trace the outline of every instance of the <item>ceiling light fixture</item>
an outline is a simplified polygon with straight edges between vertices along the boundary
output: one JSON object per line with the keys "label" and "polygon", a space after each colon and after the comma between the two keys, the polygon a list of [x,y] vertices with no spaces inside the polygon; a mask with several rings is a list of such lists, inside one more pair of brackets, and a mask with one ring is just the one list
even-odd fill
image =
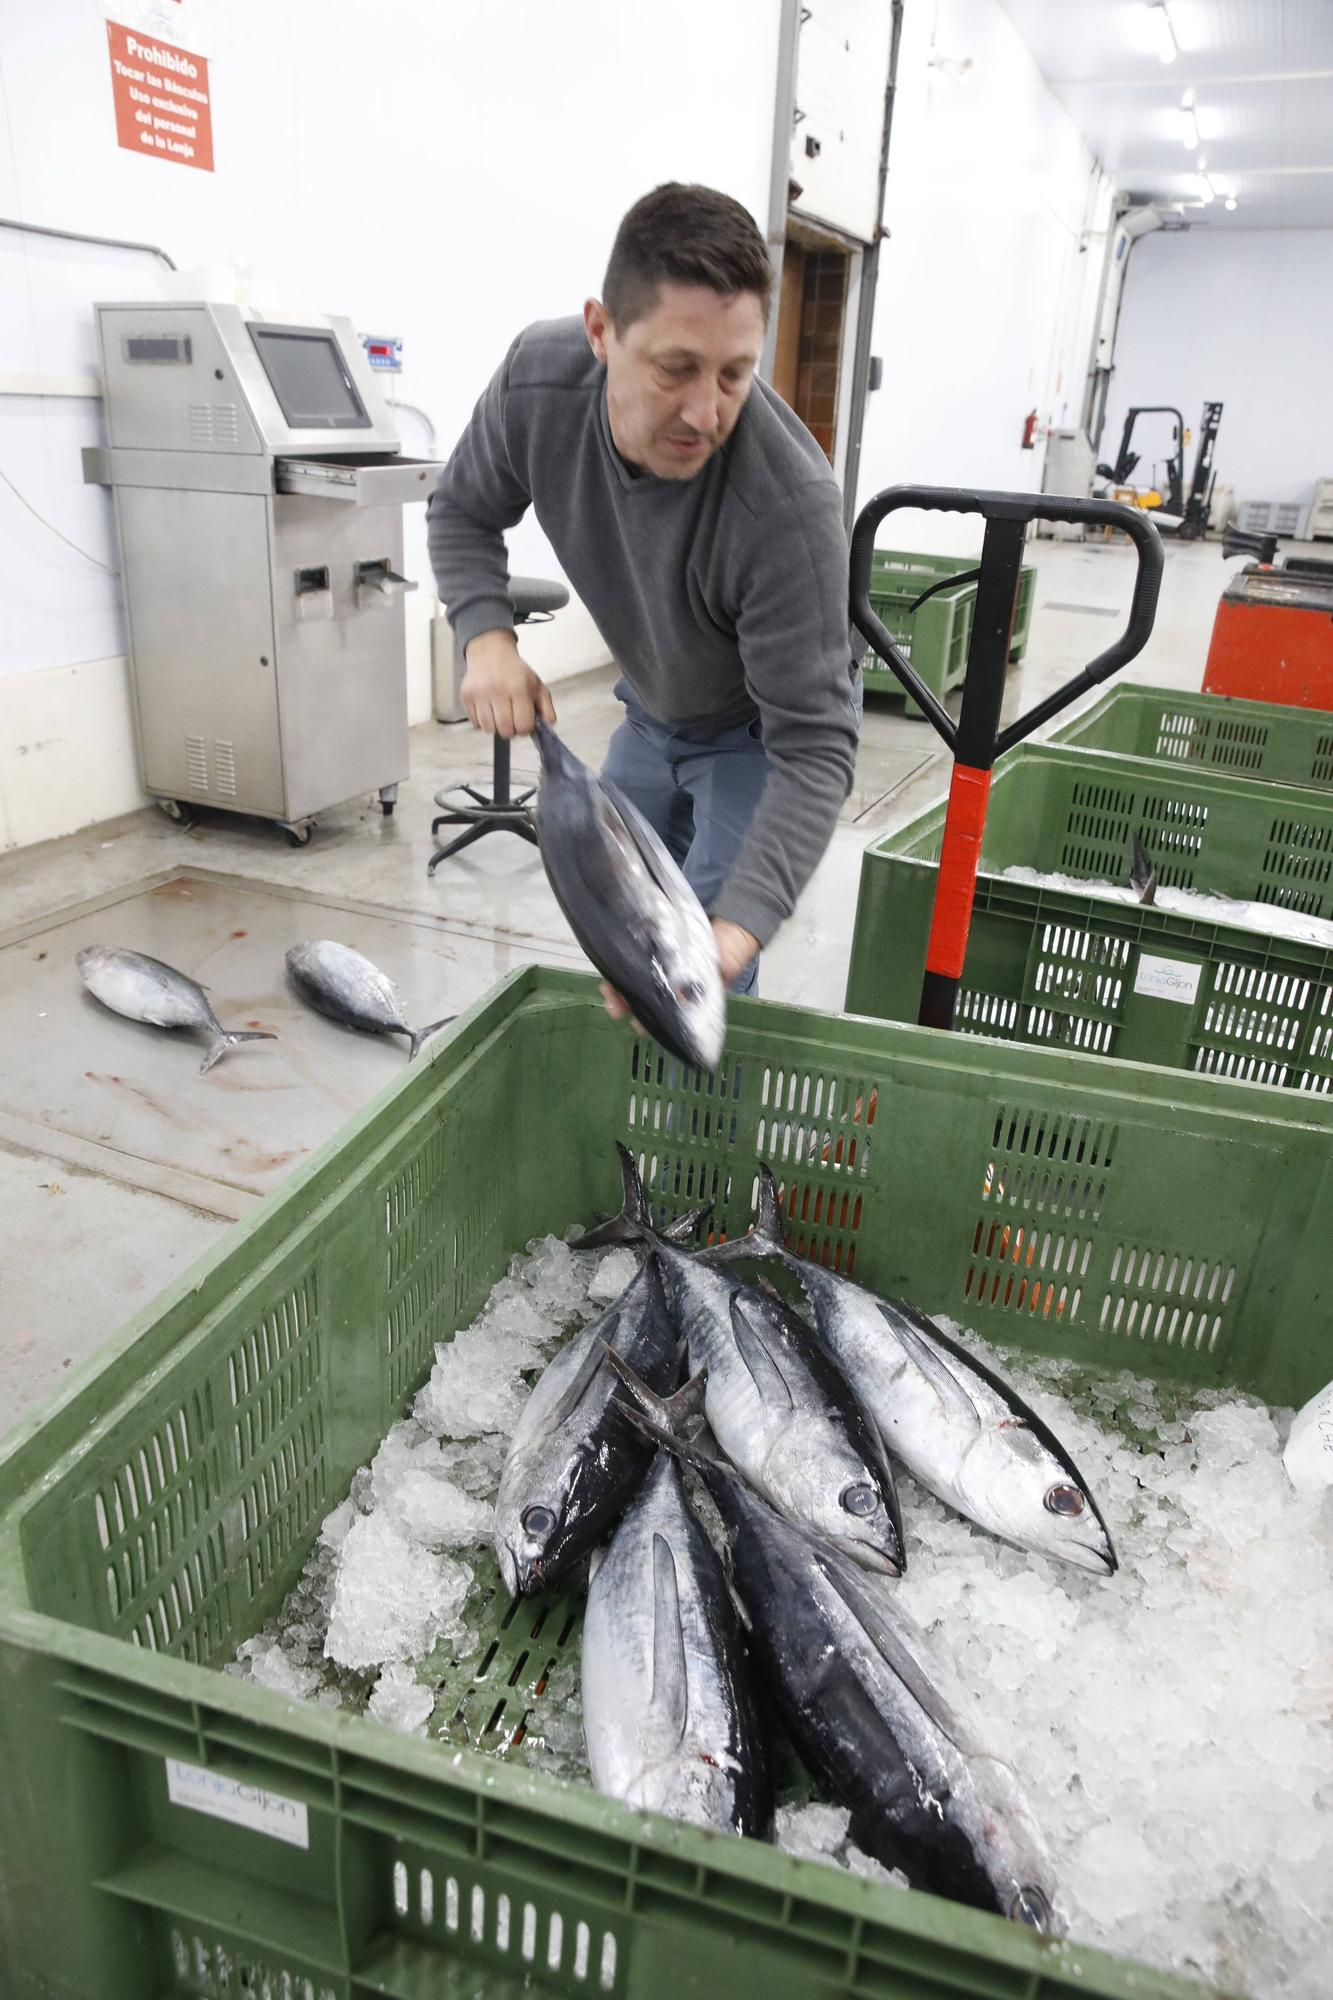
{"label": "ceiling light fixture", "polygon": [[1200,161],[1195,178],[1199,188],[1200,198],[1205,205],[1211,204],[1216,199],[1216,191],[1204,167],[1204,162]]}
{"label": "ceiling light fixture", "polygon": [[1238,205],[1237,199],[1233,194],[1225,198],[1224,206],[1227,211],[1235,211]]}
{"label": "ceiling light fixture", "polygon": [[1196,151],[1200,143],[1199,132],[1195,108],[1195,97],[1192,89],[1185,92],[1180,108],[1180,134],[1182,141],[1188,150]]}
{"label": "ceiling light fixture", "polygon": [[1147,13],[1153,47],[1163,65],[1173,62],[1180,51],[1168,9],[1168,0],[1150,0]]}

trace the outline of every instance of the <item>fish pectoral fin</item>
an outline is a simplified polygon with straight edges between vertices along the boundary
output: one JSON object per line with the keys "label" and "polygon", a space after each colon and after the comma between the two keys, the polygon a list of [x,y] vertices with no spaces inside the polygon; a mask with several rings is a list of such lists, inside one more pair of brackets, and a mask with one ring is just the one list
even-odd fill
{"label": "fish pectoral fin", "polygon": [[[599,1339],[589,1338],[587,1350],[576,1369],[552,1406],[547,1419],[550,1429],[558,1428],[570,1417],[589,1391],[603,1364],[604,1350]],[[602,1338],[609,1341],[613,1339],[619,1326],[620,1314],[615,1314],[603,1325]]]}
{"label": "fish pectoral fin", "polygon": [[925,1650],[924,1638],[902,1612],[890,1613],[877,1591],[872,1578],[830,1550],[820,1550],[816,1560],[882,1659],[926,1716],[961,1753],[968,1756],[992,1754],[960,1712],[933,1681],[915,1649]]}
{"label": "fish pectoral fin", "polygon": [[881,1304],[879,1309],[888,1326],[907,1356],[934,1390],[949,1414],[966,1422],[979,1433],[982,1418],[973,1399],[943,1356],[902,1312],[895,1312]]}
{"label": "fish pectoral fin", "polygon": [[631,801],[613,782],[603,778],[601,782],[603,791],[619,818],[619,826],[609,828],[617,839],[630,846],[657,887],[664,895],[674,898],[679,892],[684,880],[668,851]]}
{"label": "fish pectoral fin", "polygon": [[736,1344],[761,1400],[770,1407],[790,1411],[795,1409],[794,1397],[779,1362],[766,1336],[758,1314],[748,1308],[736,1294],[731,1299],[731,1321]]}
{"label": "fish pectoral fin", "polygon": [[655,1532],[652,1543],[654,1616],[652,1685],[650,1707],[657,1730],[673,1748],[683,1740],[689,1713],[688,1678],[675,1557],[668,1541]]}

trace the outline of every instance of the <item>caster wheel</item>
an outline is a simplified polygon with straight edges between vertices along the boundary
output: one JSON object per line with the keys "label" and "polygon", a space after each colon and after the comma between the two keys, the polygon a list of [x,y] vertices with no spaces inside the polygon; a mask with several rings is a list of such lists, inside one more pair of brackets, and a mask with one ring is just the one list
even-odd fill
{"label": "caster wheel", "polygon": [[287,840],[289,845],[296,848],[303,848],[309,844],[311,837],[312,829],[309,825],[300,827],[289,827],[285,829]]}
{"label": "caster wheel", "polygon": [[381,800],[381,811],[384,818],[390,818],[394,815],[396,801],[392,800]]}
{"label": "caster wheel", "polygon": [[167,798],[158,798],[155,802],[163,813],[174,822],[183,826],[191,824],[190,815],[186,807],[178,800]]}

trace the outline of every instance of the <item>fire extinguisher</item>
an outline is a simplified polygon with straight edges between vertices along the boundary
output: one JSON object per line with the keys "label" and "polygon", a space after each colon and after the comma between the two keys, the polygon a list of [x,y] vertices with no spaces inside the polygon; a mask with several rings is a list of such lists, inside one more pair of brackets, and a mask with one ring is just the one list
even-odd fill
{"label": "fire extinguisher", "polygon": [[1021,445],[1022,450],[1031,450],[1035,448],[1038,414],[1035,408],[1029,412],[1024,421]]}

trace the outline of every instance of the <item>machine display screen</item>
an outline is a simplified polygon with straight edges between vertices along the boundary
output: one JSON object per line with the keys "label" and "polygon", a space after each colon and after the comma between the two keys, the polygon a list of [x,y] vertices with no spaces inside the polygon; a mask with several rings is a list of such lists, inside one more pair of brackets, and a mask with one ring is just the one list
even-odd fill
{"label": "machine display screen", "polygon": [[249,329],[263,367],[289,427],[295,430],[370,428],[371,424],[332,331],[253,325]]}

